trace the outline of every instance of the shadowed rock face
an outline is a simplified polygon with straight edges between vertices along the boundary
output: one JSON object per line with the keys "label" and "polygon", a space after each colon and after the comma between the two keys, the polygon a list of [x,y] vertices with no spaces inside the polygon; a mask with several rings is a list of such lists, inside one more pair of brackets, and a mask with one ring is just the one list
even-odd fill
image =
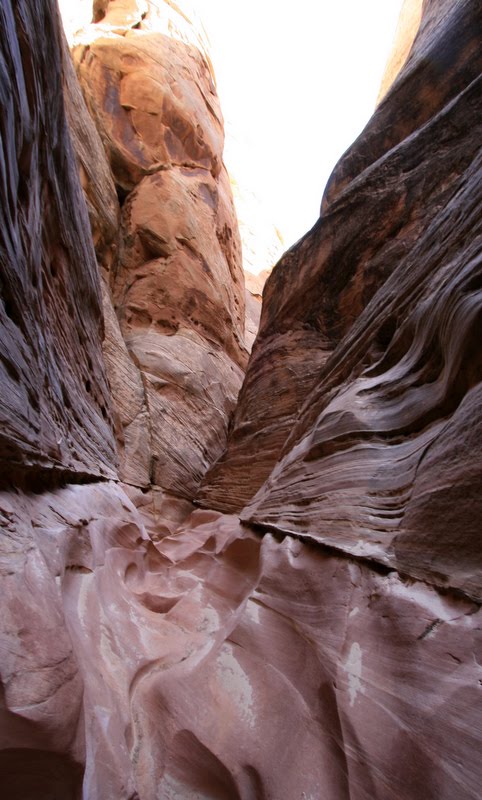
{"label": "shadowed rock face", "polygon": [[37,800],[80,800],[82,796],[82,782],[83,770],[81,766],[67,758],[52,752],[21,747],[17,749],[12,748],[0,751],[0,772],[2,776],[0,783],[3,793],[11,800],[26,800],[30,798]]}
{"label": "shadowed rock face", "polygon": [[[421,238],[458,191],[465,171],[478,153],[480,114],[478,79],[482,64],[479,40],[481,19],[478,4],[473,2],[427,4],[422,25],[402,72],[357,141],[336,166],[325,193],[321,217],[311,231],[282,258],[266,284],[259,334],[239,400],[226,452],[206,477],[198,499],[202,505],[238,512],[254,495],[274,467],[304,401],[320,379],[323,363],[390,275],[403,276]],[[275,360],[271,356],[272,348],[281,349]],[[440,268],[434,258],[428,271]],[[380,296],[377,308],[384,307]]]}
{"label": "shadowed rock face", "polygon": [[[267,285],[261,330],[246,378],[232,439],[243,443],[235,463],[231,444],[230,495],[222,501],[238,506],[267,471],[272,473],[239,517],[193,507],[189,500],[235,397],[229,370],[240,371],[235,305],[239,287],[228,255],[236,237],[221,236],[229,208],[222,177],[201,166],[170,166],[143,176],[118,208],[110,167],[66,60],[62,71],[56,9],[48,0],[2,4],[1,131],[4,154],[1,265],[16,293],[4,281],[0,347],[18,371],[0,384],[1,408],[21,407],[23,416],[10,415],[1,433],[7,443],[19,441],[16,425],[26,419],[32,426],[14,469],[3,465],[0,505],[0,798],[113,800],[416,800],[480,800],[481,571],[477,542],[480,514],[480,407],[481,231],[480,77],[462,72],[477,68],[471,38],[481,29],[478,4],[425,2],[420,35],[405,67],[365,133],[336,169],[320,223],[281,261]],[[439,54],[448,86],[426,83],[431,105],[416,122],[398,102],[408,86],[423,95],[422,53]],[[102,391],[109,401],[102,365],[100,296],[91,237],[104,279],[105,356],[116,413],[116,432],[125,484],[115,477],[114,435],[102,416]],[[96,14],[121,25],[119,13],[143,25],[144,2],[96,3]],[[46,449],[60,418],[73,433],[71,451]],[[38,372],[43,380],[41,435],[35,433],[36,403],[29,386]],[[61,101],[63,81],[78,162],[73,161]],[[72,391],[60,407],[44,405],[67,378]],[[64,269],[48,279],[49,257],[62,247]],[[152,485],[152,453],[166,460]],[[76,172],[78,166],[86,195],[92,234]],[[26,281],[35,266],[42,267],[41,281]],[[385,120],[385,155],[376,120]],[[243,460],[248,440],[254,443],[248,468]],[[24,316],[9,316],[11,296]],[[101,162],[98,171],[88,164],[89,151]],[[356,162],[365,166],[345,183]]]}
{"label": "shadowed rock face", "polygon": [[[354,553],[376,559],[441,586],[452,585],[478,600],[482,599],[482,566],[479,543],[479,519],[482,512],[481,423],[480,411],[482,368],[479,345],[482,331],[481,188],[482,161],[480,152],[463,172],[450,198],[362,315],[326,365],[320,381],[311,394],[285,446],[285,455],[241,518],[310,537]],[[463,101],[479,110],[469,129],[476,138],[481,134],[481,84],[477,80],[467,90]]]}
{"label": "shadowed rock face", "polygon": [[[479,441],[482,364],[478,353],[481,330],[481,179],[482,157],[480,147],[482,99],[479,58],[467,65],[463,57],[474,50],[473,35],[480,32],[480,10],[469,2],[441,15],[440,41],[434,34],[435,13],[433,7],[421,28],[418,47],[424,54],[424,74],[442,73],[441,66],[457,65],[454,79],[434,88],[431,119],[424,108],[424,125],[394,147],[385,158],[385,180],[389,161],[403,157],[407,175],[402,191],[420,167],[411,168],[412,157],[425,155],[424,167],[434,171],[425,184],[430,190],[424,228],[417,227],[417,237],[400,257],[393,271],[339,345],[320,374],[283,449],[283,457],[242,515],[242,519],[325,542],[348,552],[375,559],[440,586],[451,586],[480,601],[482,573],[479,544],[480,490],[482,478]],[[348,153],[339,165],[326,195],[336,194],[355,155]],[[406,91],[402,74],[378,114],[387,117],[387,107]],[[380,137],[369,128],[376,149]],[[413,54],[405,70],[414,71]]]}
{"label": "shadowed rock face", "polygon": [[65,475],[113,476],[116,457],[112,428],[111,401],[100,350],[103,333],[98,273],[90,237],[86,236],[87,213],[79,185],[63,107],[61,61],[58,44],[52,54],[47,43],[59,40],[59,22],[51,3],[40,2],[11,4],[7,1],[1,8],[2,52],[0,110],[2,125],[0,228],[0,362],[2,394],[0,408],[0,481],[23,479],[31,483]]}

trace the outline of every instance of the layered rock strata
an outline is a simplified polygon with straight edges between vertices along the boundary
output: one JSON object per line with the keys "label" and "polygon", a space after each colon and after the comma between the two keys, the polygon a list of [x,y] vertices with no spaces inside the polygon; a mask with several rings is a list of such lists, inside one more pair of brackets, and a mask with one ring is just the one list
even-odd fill
{"label": "layered rock strata", "polygon": [[[116,457],[110,394],[100,348],[103,334],[99,280],[91,237],[86,235],[88,220],[68,131],[62,99],[62,67],[58,43],[60,35],[58,16],[49,2],[19,3],[18,7],[6,2],[1,6],[2,52],[0,111],[2,123],[0,230],[0,361],[2,396],[0,407],[0,455],[1,483],[25,480],[30,486],[65,476],[114,477]],[[46,41],[55,42],[55,50],[50,54],[42,37],[44,28]]]}
{"label": "layered rock strata", "polygon": [[202,505],[228,511],[239,511],[254,495],[273,469],[304,401],[320,379],[322,365],[390,275],[402,275],[415,256],[420,238],[439,219],[441,211],[459,190],[465,172],[477,154],[480,113],[478,80],[482,65],[480,45],[480,10],[475,2],[427,4],[423,21],[403,70],[359,138],[337,165],[325,192],[320,219],[310,232],[282,258],[266,284],[259,334],[238,403],[227,449],[206,477],[198,499]]}
{"label": "layered rock strata", "polygon": [[[479,522],[482,512],[482,439],[481,435],[482,365],[479,349],[482,326],[482,257],[481,192],[482,156],[480,148],[466,168],[458,161],[459,175],[451,193],[418,240],[368,306],[328,362],[285,444],[285,454],[241,518],[315,539],[356,554],[375,559],[443,587],[448,585],[482,601],[482,563],[479,544]],[[450,111],[463,113],[464,125],[457,126],[449,112],[445,121],[450,129],[477,141],[482,134],[482,81],[477,78]]]}

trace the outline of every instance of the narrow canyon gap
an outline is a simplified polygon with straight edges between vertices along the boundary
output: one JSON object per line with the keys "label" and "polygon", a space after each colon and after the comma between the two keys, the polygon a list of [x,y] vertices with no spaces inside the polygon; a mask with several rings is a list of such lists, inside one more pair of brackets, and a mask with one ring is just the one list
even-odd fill
{"label": "narrow canyon gap", "polygon": [[265,286],[258,335],[259,288],[246,292],[239,233],[223,153],[223,122],[206,40],[181,6],[145,0],[101,0],[77,5],[83,24],[69,49],[55,0],[2,0],[0,50],[0,416],[0,796],[18,800],[478,800],[482,781],[481,748],[482,454],[482,11],[478,0],[408,0],[376,112],[361,135],[336,166],[322,200],[318,223],[278,262]]}

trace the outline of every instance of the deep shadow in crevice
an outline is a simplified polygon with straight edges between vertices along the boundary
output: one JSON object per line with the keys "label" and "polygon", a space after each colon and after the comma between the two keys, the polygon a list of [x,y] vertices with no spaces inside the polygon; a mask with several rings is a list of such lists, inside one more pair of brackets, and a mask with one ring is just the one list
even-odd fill
{"label": "deep shadow in crevice", "polygon": [[0,797],[10,800],[80,800],[82,795],[83,767],[68,756],[50,751],[25,748],[10,748],[0,751]]}

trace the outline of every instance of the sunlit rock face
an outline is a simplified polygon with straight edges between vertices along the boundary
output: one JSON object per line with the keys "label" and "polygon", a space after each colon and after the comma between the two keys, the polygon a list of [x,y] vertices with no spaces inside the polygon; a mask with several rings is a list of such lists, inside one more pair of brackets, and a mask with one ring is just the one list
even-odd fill
{"label": "sunlit rock face", "polygon": [[[241,509],[253,496],[273,469],[304,402],[321,377],[323,364],[372,300],[369,314],[375,315],[381,326],[388,295],[376,294],[389,278],[394,307],[402,300],[402,283],[419,270],[431,276],[436,270],[442,282],[448,255],[442,239],[451,234],[457,214],[457,195],[472,174],[479,147],[480,113],[478,80],[482,63],[480,44],[480,10],[476,2],[453,3],[437,2],[426,4],[423,20],[406,64],[358,140],[336,166],[325,193],[320,219],[310,232],[282,258],[266,284],[259,334],[239,400],[226,452],[206,477],[199,499],[203,505],[231,511]],[[422,251],[432,240],[439,253],[431,251],[428,261]],[[382,352],[391,337],[387,329],[380,335]],[[449,203],[453,209],[453,218],[442,219]],[[466,240],[458,239],[463,263]],[[415,282],[421,303],[423,287]],[[398,320],[392,318],[393,332],[399,328]],[[345,363],[340,350],[335,363]],[[362,366],[372,365],[375,354]],[[352,405],[346,410],[357,415]]]}
{"label": "sunlit rock face", "polygon": [[[191,505],[197,448],[211,428],[191,397],[206,396],[223,414],[234,401],[226,365],[241,370],[234,303],[239,289],[227,255],[235,240],[216,236],[227,205],[222,180],[201,164],[148,171],[124,196],[94,127],[61,44],[56,6],[49,0],[5,0],[2,6],[2,116],[4,221],[1,256],[4,321],[0,339],[9,378],[0,383],[2,408],[21,396],[23,416],[7,415],[2,434],[18,459],[3,457],[0,499],[0,796],[14,800],[314,800],[479,800],[482,779],[480,577],[477,535],[480,516],[480,301],[481,225],[480,77],[450,90],[475,59],[471,38],[481,19],[477,3],[426,3],[419,42],[377,114],[384,114],[387,152],[380,156],[375,115],[371,151],[357,144],[336,169],[321,222],[276,268],[267,285],[262,323],[236,419],[235,436],[259,433],[258,444],[224,500],[243,507],[249,471],[260,481],[259,462],[277,464],[240,517]],[[400,135],[407,109],[397,98],[413,70],[423,97],[422,53],[446,65],[444,89],[427,84],[426,98],[435,98],[425,125]],[[158,481],[170,479],[169,493],[152,481],[151,452],[170,454]],[[119,482],[102,348],[110,383],[123,482]],[[323,261],[322,228],[345,247]],[[356,151],[365,165],[359,177],[344,183]],[[71,148],[62,102],[62,82],[77,161]],[[24,418],[33,426],[30,439],[15,427]],[[56,400],[57,381],[68,382],[69,394]],[[169,397],[171,412],[153,408],[159,397]],[[37,396],[41,398],[42,435],[36,433]],[[335,264],[349,289],[341,301]],[[243,417],[259,394],[259,417]],[[203,291],[202,305],[188,304],[192,290]],[[44,394],[27,390],[38,373]],[[53,436],[60,438],[59,451],[46,448]],[[319,314],[308,324],[309,301]],[[216,279],[230,276],[215,293]],[[99,18],[110,10],[96,3]],[[270,399],[271,433],[266,432]]]}
{"label": "sunlit rock face", "polygon": [[[229,182],[222,160],[223,134],[222,118],[206,54],[188,43],[189,38],[202,48],[202,40],[188,18],[166,4],[111,2],[94,9],[94,22],[75,33],[73,54],[83,98],[70,65],[66,63],[66,91],[70,121],[88,204],[96,252],[105,279],[104,306],[107,330],[104,351],[115,404],[122,479],[135,486],[159,486],[176,495],[192,496],[210,464],[221,454],[246,363],[244,284],[239,237]],[[104,217],[111,208],[114,229]]]}

